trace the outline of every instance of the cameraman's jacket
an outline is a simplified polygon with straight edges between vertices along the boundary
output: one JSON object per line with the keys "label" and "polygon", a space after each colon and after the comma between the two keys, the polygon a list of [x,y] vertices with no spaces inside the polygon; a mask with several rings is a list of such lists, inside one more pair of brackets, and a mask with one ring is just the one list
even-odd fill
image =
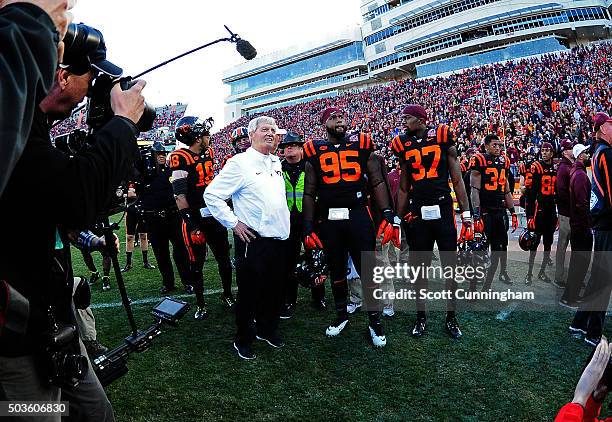
{"label": "cameraman's jacket", "polygon": [[25,146],[32,122],[35,107],[46,94],[53,81],[57,64],[57,48],[56,44],[59,39],[53,21],[41,8],[32,4],[17,3],[3,7],[0,11],[0,131],[0,156],[2,160],[0,167],[0,195],[2,195],[5,185]]}
{"label": "cameraman's jacket", "polygon": [[0,331],[0,356],[19,356],[33,353],[42,346],[39,336],[49,328],[45,312],[49,304],[54,305],[59,322],[70,323],[73,317],[71,304],[72,286],[68,268],[63,268],[64,276],[56,274],[57,264],[52,253],[55,249],[57,228],[62,226],[80,229],[91,227],[104,209],[115,189],[126,175],[127,170],[139,156],[136,141],[138,130],[132,122],[120,117],[114,117],[94,135],[94,148],[80,155],[71,158],[51,145],[47,117],[37,109],[26,147],[0,200],[0,232],[3,236],[0,242],[0,280],[5,280],[29,301],[30,312],[26,335],[17,335],[6,330]]}

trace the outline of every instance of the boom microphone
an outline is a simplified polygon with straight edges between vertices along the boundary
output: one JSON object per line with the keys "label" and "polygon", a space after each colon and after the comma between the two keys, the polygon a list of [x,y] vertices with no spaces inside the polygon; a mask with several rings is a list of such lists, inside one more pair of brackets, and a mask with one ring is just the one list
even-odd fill
{"label": "boom microphone", "polygon": [[256,49],[252,45],[251,43],[243,39],[238,39],[236,42],[236,49],[241,56],[247,60],[251,60],[256,57],[257,53]]}

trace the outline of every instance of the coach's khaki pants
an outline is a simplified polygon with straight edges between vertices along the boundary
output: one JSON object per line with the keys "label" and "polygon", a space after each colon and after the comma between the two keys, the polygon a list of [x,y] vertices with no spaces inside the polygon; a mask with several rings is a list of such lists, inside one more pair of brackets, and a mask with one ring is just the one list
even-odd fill
{"label": "coach's khaki pants", "polygon": [[568,216],[560,215],[559,213],[559,234],[556,253],[555,275],[554,279],[561,282],[565,282],[565,268],[564,266],[566,258],[566,253],[570,239],[571,230]]}

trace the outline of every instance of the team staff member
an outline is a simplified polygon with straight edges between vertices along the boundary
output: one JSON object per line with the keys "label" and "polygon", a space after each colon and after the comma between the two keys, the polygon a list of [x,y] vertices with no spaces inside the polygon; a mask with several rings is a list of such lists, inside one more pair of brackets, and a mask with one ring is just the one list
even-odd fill
{"label": "team staff member", "polygon": [[[483,291],[490,290],[493,278],[498,266],[498,261],[502,261],[502,256],[507,254],[508,238],[506,222],[506,208],[511,213],[513,233],[518,227],[518,221],[508,179],[510,172],[510,161],[501,153],[502,143],[497,135],[489,134],[484,139],[486,153],[477,153],[472,157],[470,166],[471,170],[471,195],[474,212],[474,227],[476,231],[485,231],[492,253],[492,258],[483,287]],[[500,280],[508,284],[512,284],[509,276],[503,267],[500,273]]]}
{"label": "team staff member", "polygon": [[[281,161],[284,175],[287,204],[290,211],[290,230],[287,266],[287,280],[285,284],[284,308],[281,314],[281,320],[290,318],[297,301],[298,287],[298,281],[295,276],[295,268],[301,252],[303,228],[303,202],[305,171],[305,162],[303,158],[303,141],[301,136],[295,132],[290,131],[284,137],[278,147],[284,150],[284,160]],[[325,290],[324,284],[311,289],[313,306],[322,310],[326,309],[326,303],[324,298]]]}
{"label": "team staff member", "polygon": [[543,142],[541,150],[541,160],[534,162],[531,167],[532,179],[532,201],[528,203],[526,210],[528,221],[528,229],[534,231],[537,235],[535,244],[530,252],[528,273],[525,278],[525,284],[530,285],[533,281],[533,269],[538,247],[541,237],[544,245],[544,256],[537,278],[546,283],[551,283],[550,279],[545,272],[547,265],[553,265],[550,257],[554,234],[557,224],[556,195],[556,177],[557,171],[553,159],[553,146],[547,142]]}
{"label": "team staff member", "polygon": [[189,294],[193,292],[189,262],[185,245],[182,238],[182,223],[173,194],[172,186],[170,182],[171,171],[166,164],[166,152],[163,142],[155,141],[151,148],[154,162],[142,169],[143,175],[143,187],[140,199],[142,210],[142,217],[149,232],[152,247],[162,278],[162,287],[159,293],[166,294],[176,289],[173,267],[170,258],[170,242],[172,246],[172,255],[183,285]]}
{"label": "team staff member", "polygon": [[[430,267],[434,246],[437,242],[443,267],[456,267],[457,234],[454,208],[448,179],[452,180],[461,212],[463,224],[466,228],[472,224],[467,195],[461,175],[453,133],[447,125],[441,124],[436,127],[427,127],[427,112],[421,105],[409,104],[402,110],[405,133],[395,137],[391,143],[391,147],[400,160],[402,170],[398,198],[397,212],[405,220],[407,232],[410,264],[415,267],[421,266]],[[459,339],[462,335],[456,319],[456,300],[453,294],[447,303],[446,330],[452,338]],[[426,302],[417,294],[417,318],[411,334],[418,338],[424,334],[426,327]],[[427,279],[421,276],[416,279],[416,292],[427,288]],[[456,292],[457,283],[452,279],[446,279],[446,291]]]}
{"label": "team staff member", "polygon": [[[304,211],[304,244],[307,249],[323,248],[328,260],[337,317],[326,329],[326,336],[333,337],[339,335],[348,323],[347,302],[348,298],[347,261],[350,255],[362,281],[363,297],[368,305],[369,334],[375,347],[384,347],[387,341],[380,318],[380,303],[374,298],[370,257],[375,250],[376,236],[370,210],[367,205],[367,188],[369,183],[374,200],[384,217],[379,230],[385,230],[384,244],[393,236],[395,245],[399,248],[399,220],[394,222],[393,204],[387,184],[382,161],[374,152],[370,134],[362,133],[352,136],[347,135],[346,113],[333,106],[322,111],[320,123],[326,127],[327,139],[318,141],[309,141],[303,146],[307,161],[305,166]],[[316,211],[322,221],[316,229],[321,235],[320,240],[315,231],[314,221]],[[364,251],[367,255],[362,259]]]}
{"label": "team staff member", "polygon": [[589,147],[578,143],[573,149],[573,155],[576,159],[572,167],[569,189],[571,239],[572,249],[570,259],[569,272],[565,291],[559,303],[563,306],[576,307],[579,294],[583,286],[583,281],[588,270],[591,258],[593,245],[593,236],[590,221],[590,200],[591,184],[586,169],[591,164],[588,151]]}
{"label": "team staff member", "polygon": [[572,152],[573,144],[570,140],[565,140],[561,143],[562,157],[557,170],[556,186],[557,200],[557,205],[559,217],[559,233],[555,261],[555,275],[552,283],[561,288],[565,287],[565,256],[568,245],[570,241],[570,196],[569,192],[570,186],[570,173],[575,160],[574,156]]}
{"label": "team staff member", "polygon": [[3,164],[0,168],[0,197],[4,189],[9,177],[23,151],[31,127],[36,105],[52,86],[58,61],[62,60],[64,46],[62,40],[72,19],[72,15],[69,11],[77,0],[1,0],[0,5],[0,69],[0,91],[2,95],[0,99],[0,131],[3,135],[0,141],[0,155],[3,159]]}
{"label": "team staff member", "polygon": [[596,113],[594,117],[594,128],[596,135],[593,151],[592,165],[593,177],[590,205],[591,218],[594,234],[594,255],[590,278],[583,297],[583,303],[580,307],[570,329],[576,332],[581,332],[585,334],[585,342],[595,346],[601,338],[605,316],[612,288],[612,260],[609,255],[612,250],[612,175],[610,171],[612,167],[612,120],[606,113]]}
{"label": "team staff member", "polygon": [[[279,348],[285,345],[277,332],[279,316],[282,305],[282,284],[286,275],[286,262],[287,242],[290,232],[290,214],[287,205],[284,180],[280,160],[272,152],[275,147],[276,122],[273,118],[261,116],[250,121],[248,131],[252,146],[245,152],[231,158],[205,191],[204,197],[213,217],[226,227],[233,230],[236,250],[236,278],[238,286],[238,296],[236,310],[236,321],[237,329],[234,346],[241,359],[255,359],[252,344],[255,338],[266,342],[273,347]],[[233,211],[226,202],[230,197],[233,203]]]}
{"label": "team staff member", "polygon": [[[74,280],[69,264],[59,267],[51,257],[56,245],[58,227],[85,227],[93,225],[98,215],[104,210],[108,198],[139,156],[136,140],[139,131],[136,124],[144,112],[144,97],[140,94],[146,83],[139,80],[134,87],[124,92],[117,84],[111,91],[111,106],[115,116],[94,135],[94,146],[87,152],[71,157],[54,148],[50,138],[50,121],[69,116],[72,109],[84,99],[95,71],[92,66],[112,74],[121,74],[121,70],[106,60],[104,42],[94,51],[81,52],[73,63],[64,63],[68,67],[57,70],[52,88],[37,108],[26,147],[0,200],[0,230],[11,242],[0,242],[0,304],[6,304],[7,283],[29,301],[29,316],[25,332],[3,330],[0,334],[0,400],[59,402],[60,397],[70,404],[70,420],[114,421],[112,408],[91,366],[86,376],[77,387],[69,388],[48,384],[44,375],[45,361],[41,359],[45,344],[40,340],[51,327],[47,313],[51,307],[59,324],[75,324],[72,306],[72,289]],[[36,235],[36,240],[23,235],[23,225],[14,223],[16,214]],[[71,343],[70,351],[83,354],[84,350],[77,339]],[[46,204],[45,212],[40,211],[41,204]],[[0,320],[5,322],[5,316],[0,314]],[[65,238],[61,228],[60,238]]]}

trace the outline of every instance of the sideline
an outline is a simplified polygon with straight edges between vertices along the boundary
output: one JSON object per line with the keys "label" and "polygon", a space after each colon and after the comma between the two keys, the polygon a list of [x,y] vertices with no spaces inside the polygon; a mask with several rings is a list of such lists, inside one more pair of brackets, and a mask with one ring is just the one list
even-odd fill
{"label": "sideline", "polygon": [[[132,305],[148,304],[152,303],[156,303],[160,301],[165,297],[180,299],[194,297],[194,295],[187,294],[181,294],[165,296],[149,297],[132,301],[129,303]],[[112,302],[110,303],[98,303],[90,305],[90,309],[101,309],[123,307],[122,302]],[[217,289],[213,290],[209,290],[203,294],[207,296],[222,293],[223,289]],[[232,290],[235,292],[236,290]]]}

